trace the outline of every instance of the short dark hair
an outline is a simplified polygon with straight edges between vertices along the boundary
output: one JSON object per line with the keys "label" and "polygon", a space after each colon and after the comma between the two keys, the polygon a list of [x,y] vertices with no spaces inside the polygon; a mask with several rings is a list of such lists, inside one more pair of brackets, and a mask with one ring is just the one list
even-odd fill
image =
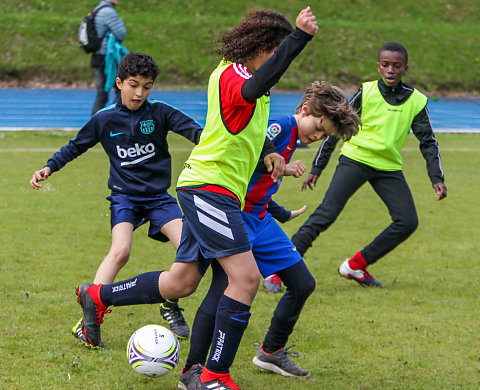
{"label": "short dark hair", "polygon": [[131,52],[124,56],[119,63],[117,75],[123,82],[128,76],[136,76],[151,77],[154,82],[159,73],[159,69],[152,57],[146,54],[142,53]]}
{"label": "short dark hair", "polygon": [[284,15],[275,11],[269,10],[251,10],[247,14],[235,27],[225,32],[217,42],[221,45],[216,51],[227,61],[244,63],[246,61],[254,58],[262,51],[270,51],[275,49],[283,40],[287,36],[293,31],[292,25]]}
{"label": "short dark hair", "polygon": [[385,51],[389,51],[398,52],[402,53],[405,59],[405,64],[408,64],[408,53],[405,47],[401,44],[397,42],[388,42],[381,47],[378,53],[377,59],[378,58],[379,60],[381,52]]}
{"label": "short dark hair", "polygon": [[306,90],[305,94],[297,108],[296,113],[300,113],[304,103],[308,103],[307,110],[307,114],[316,117],[325,116],[331,120],[335,126],[337,136],[347,142],[353,136],[357,134],[359,127],[362,123],[358,115],[349,103],[347,98],[343,91],[338,87],[332,85],[325,81],[316,81]]}

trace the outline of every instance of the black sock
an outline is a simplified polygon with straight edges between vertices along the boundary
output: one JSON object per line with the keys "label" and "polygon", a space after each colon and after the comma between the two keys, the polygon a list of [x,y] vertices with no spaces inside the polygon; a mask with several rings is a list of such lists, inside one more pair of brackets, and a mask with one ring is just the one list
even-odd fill
{"label": "black sock", "polygon": [[151,304],[164,302],[165,300],[161,295],[159,291],[158,282],[159,276],[162,271],[155,271],[141,274],[133,278],[115,283],[103,285],[100,291],[100,298],[103,304],[107,306],[123,306],[141,304]]}
{"label": "black sock", "polygon": [[232,365],[237,351],[250,317],[250,306],[223,295],[219,302],[216,315],[215,327],[209,356],[206,366],[208,370],[218,373],[228,373],[231,365]]}

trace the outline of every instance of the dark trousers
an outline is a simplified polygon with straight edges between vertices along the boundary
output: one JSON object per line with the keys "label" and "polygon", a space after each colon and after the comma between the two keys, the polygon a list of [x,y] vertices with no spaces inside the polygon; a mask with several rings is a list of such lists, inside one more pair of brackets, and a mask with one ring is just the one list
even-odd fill
{"label": "dark trousers", "polygon": [[329,187],[322,202],[293,236],[292,241],[302,255],[311,247],[314,240],[334,222],[344,207],[349,198],[367,181],[385,204],[392,219],[392,223],[361,251],[364,258],[368,264],[372,264],[389,252],[406,239],[413,233],[418,225],[418,219],[412,195],[402,171],[378,171],[364,164],[355,161],[344,156],[340,156],[339,162]]}
{"label": "dark trousers", "polygon": [[[98,55],[92,55],[91,66],[94,70],[95,81],[96,87],[96,97],[92,111],[92,116],[98,111],[106,106],[108,99],[109,93],[104,91],[106,80],[106,76],[104,70],[104,56]],[[114,85],[116,95],[114,103],[118,103],[121,102],[120,90]]]}
{"label": "dark trousers", "polygon": [[286,287],[286,291],[279,301],[275,310],[268,330],[263,343],[264,350],[269,353],[274,352],[281,348],[285,347],[289,337],[292,332],[306,301],[315,289],[316,283],[303,260],[293,265],[276,273]]}

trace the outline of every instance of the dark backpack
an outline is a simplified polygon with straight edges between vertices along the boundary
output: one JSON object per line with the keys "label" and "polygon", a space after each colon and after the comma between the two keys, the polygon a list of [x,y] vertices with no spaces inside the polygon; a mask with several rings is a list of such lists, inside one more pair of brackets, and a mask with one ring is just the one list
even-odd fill
{"label": "dark backpack", "polygon": [[84,18],[79,27],[78,34],[78,40],[82,49],[87,53],[92,53],[97,51],[100,49],[103,38],[98,36],[95,26],[95,17],[99,10],[107,6],[108,5],[103,5],[99,7],[90,11],[88,15]]}

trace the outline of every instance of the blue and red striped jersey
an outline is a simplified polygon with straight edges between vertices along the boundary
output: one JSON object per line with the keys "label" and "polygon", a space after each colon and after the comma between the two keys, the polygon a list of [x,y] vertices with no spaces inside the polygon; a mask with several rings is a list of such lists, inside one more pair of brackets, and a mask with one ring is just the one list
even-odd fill
{"label": "blue and red striped jersey", "polygon": [[[245,206],[243,210],[245,212],[261,218],[265,217],[267,207],[272,197],[278,190],[281,180],[276,183],[273,182],[270,174],[253,173],[249,183],[245,200]],[[293,116],[271,116],[269,120],[267,132],[267,136],[271,141],[275,147],[278,153],[284,157],[286,164],[290,161],[292,155],[296,148],[296,144],[298,137],[298,130],[296,121]]]}

